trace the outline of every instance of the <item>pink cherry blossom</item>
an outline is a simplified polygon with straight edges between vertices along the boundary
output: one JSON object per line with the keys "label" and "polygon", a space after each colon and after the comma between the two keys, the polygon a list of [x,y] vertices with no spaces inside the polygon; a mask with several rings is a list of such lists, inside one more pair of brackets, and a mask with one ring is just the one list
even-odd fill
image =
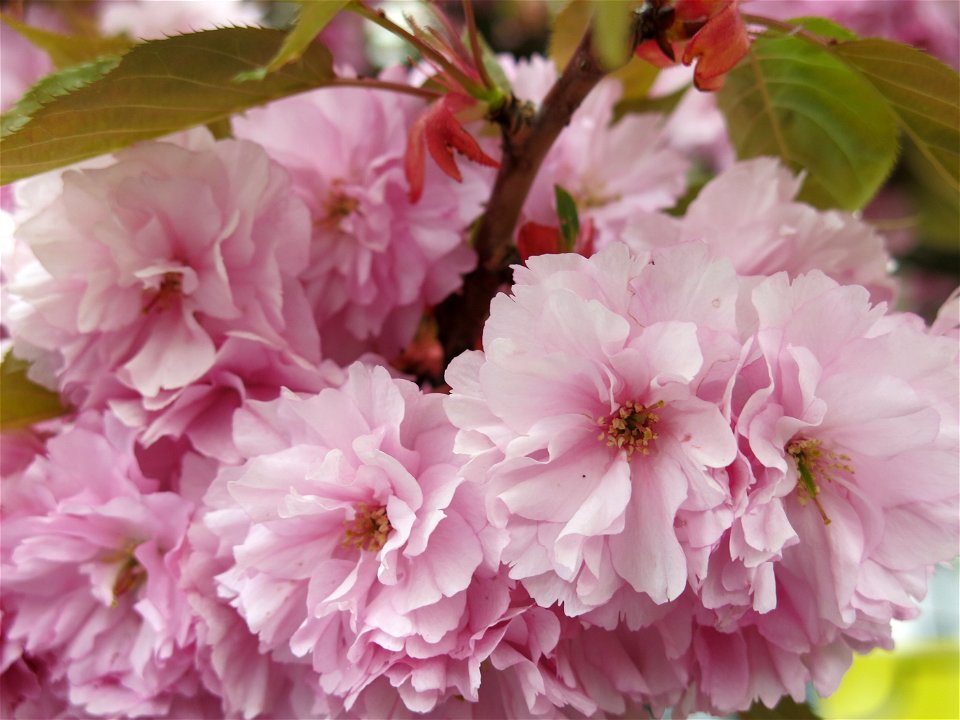
{"label": "pink cherry blossom", "polygon": [[736,443],[719,404],[741,349],[734,322],[738,280],[727,262],[709,260],[704,246],[684,246],[654,256],[634,255],[619,243],[588,259],[572,254],[531,257],[526,268],[515,267],[513,294],[496,296],[483,334],[484,352],[468,352],[453,361],[445,377],[453,389],[445,408],[459,429],[457,449],[473,456],[464,473],[486,484],[490,521],[508,531],[511,540],[502,557],[538,603],[547,607],[558,600],[570,616],[609,604],[619,588],[627,586],[661,604],[678,597],[691,577],[705,570],[704,550],[717,540],[731,519],[724,468],[735,459]]}
{"label": "pink cherry blossom", "polygon": [[[614,107],[623,94],[619,80],[609,79],[601,82],[578,109],[551,149],[538,173],[524,207],[521,222],[532,221],[551,226],[558,226],[554,187],[559,184],[577,200],[581,221],[590,221],[594,226],[598,247],[618,239],[625,224],[630,217],[644,217],[651,212],[672,207],[686,187],[686,173],[690,164],[680,153],[667,146],[660,115],[629,114],[614,124]],[[500,62],[518,98],[540,104],[558,76],[551,59],[535,56],[527,60],[514,61],[502,56]]]}
{"label": "pink cherry blossom", "polygon": [[47,455],[38,457],[11,486],[11,478],[5,479],[2,568],[4,611],[11,618],[5,630],[5,651],[15,643],[23,656],[37,657],[48,670],[50,687],[65,681],[69,703],[89,715],[155,715],[167,713],[176,695],[192,697],[200,690],[193,668],[192,619],[183,593],[179,590],[174,557],[182,541],[194,506],[171,492],[150,492],[151,482],[142,477],[133,458],[133,433],[109,417],[86,415],[47,443]]}
{"label": "pink cherry blossom", "polygon": [[[956,556],[958,532],[958,349],[955,339],[930,334],[917,317],[885,314],[884,305],[871,307],[865,288],[840,285],[816,271],[792,280],[782,273],[757,284],[742,320],[756,325],[732,394],[735,427],[741,440],[743,471],[738,472],[734,499],[738,516],[713,555],[698,597],[713,616],[702,615],[697,643],[700,689],[716,712],[745,708],[756,697],[771,705],[783,693],[802,699],[805,683],[811,681],[821,695],[834,691],[854,652],[892,646],[890,621],[914,617],[933,565]],[[726,667],[716,681],[709,679],[714,662]]]}
{"label": "pink cherry blossom", "polygon": [[818,268],[840,282],[867,286],[875,300],[890,300],[896,287],[888,272],[889,259],[882,237],[866,224],[849,214],[838,211],[819,211],[794,199],[801,186],[801,178],[795,177],[774,158],[760,158],[735,164],[705,186],[681,219],[660,215],[630,223],[622,239],[634,249],[644,249],[695,240],[706,242],[717,256],[729,258],[741,275],[768,275],[785,270],[792,276]]}
{"label": "pink cherry blossom", "polygon": [[105,34],[125,33],[137,39],[157,39],[176,34],[193,32],[231,25],[255,25],[261,21],[262,13],[257,4],[243,0],[190,0],[186,2],[170,2],[166,0],[111,0],[99,3],[99,25]]}
{"label": "pink cherry blossom", "polygon": [[508,590],[496,577],[501,539],[487,524],[478,491],[457,475],[461,460],[452,452],[455,429],[447,422],[439,395],[423,395],[412,382],[391,379],[385,369],[353,364],[344,386],[303,397],[288,393],[270,403],[251,402],[235,416],[235,443],[247,459],[240,467],[223,469],[208,494],[207,528],[233,544],[231,566],[217,576],[220,596],[227,597],[259,640],[260,650],[290,661],[303,658],[317,674],[318,690],[342,699],[348,709],[361,691],[378,677],[387,676],[412,710],[427,711],[456,688],[463,697],[475,696],[480,650],[475,650],[490,624],[499,622],[508,602],[494,599]]}
{"label": "pink cherry blossom", "polygon": [[240,339],[264,346],[287,364],[311,370],[320,360],[318,339],[304,292],[297,278],[308,262],[309,220],[305,206],[289,193],[288,174],[252,142],[230,140],[216,143],[195,135],[187,139],[201,149],[189,149],[165,142],[147,143],[122,151],[109,166],[71,170],[24,185],[17,240],[29,246],[37,261],[20,266],[6,288],[4,320],[14,338],[14,353],[35,360],[33,371],[39,379],[52,380],[72,404],[102,408],[110,399],[143,398],[145,413],[169,406],[188,386],[208,376],[224,357],[229,340]]}
{"label": "pink cherry blossom", "polygon": [[295,190],[310,208],[313,232],[310,268],[303,278],[318,322],[326,356],[346,364],[370,350],[391,358],[412,340],[425,306],[438,302],[460,287],[462,275],[472,268],[476,258],[465,242],[465,229],[478,215],[490,181],[464,167],[464,184],[451,183],[436,167],[428,170],[423,202],[410,203],[403,159],[410,127],[423,102],[378,90],[337,88],[319,90],[284,100],[250,112],[235,121],[236,135],[256,140],[291,171]]}

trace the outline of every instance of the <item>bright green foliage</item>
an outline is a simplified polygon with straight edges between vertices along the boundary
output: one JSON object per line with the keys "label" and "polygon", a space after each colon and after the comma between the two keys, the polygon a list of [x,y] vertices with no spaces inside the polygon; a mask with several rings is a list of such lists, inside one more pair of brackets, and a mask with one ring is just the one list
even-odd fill
{"label": "bright green foliage", "polygon": [[592,4],[587,0],[570,0],[556,15],[552,23],[548,54],[553,61],[558,71],[561,72],[569,61],[583,37],[590,22],[592,14]]}
{"label": "bright green foliage", "polygon": [[569,252],[575,249],[580,228],[578,212],[575,200],[561,185],[554,185],[555,201],[563,245],[563,250]]}
{"label": "bright green foliage", "polygon": [[593,41],[596,54],[603,66],[611,70],[622,67],[631,57],[632,22],[632,11],[639,3],[635,0],[599,0],[594,2]]}
{"label": "bright green foliage", "polygon": [[321,2],[306,0],[299,3],[299,10],[295,24],[285,38],[280,48],[265,66],[240,73],[237,78],[241,81],[258,80],[301,57],[304,52],[313,40],[334,17],[348,4],[349,0],[325,0]]}
{"label": "bright green foliage", "polygon": [[[0,138],[4,138],[27,124],[35,113],[58,97],[75,91],[101,78],[118,65],[120,56],[109,56],[92,62],[68,68],[51,74],[41,79],[28,90],[15,106],[0,116]],[[4,155],[3,160],[5,164],[7,159]]]}
{"label": "bright green foliage", "polygon": [[60,416],[66,412],[57,394],[30,381],[27,377],[28,363],[14,358],[9,351],[0,365],[0,430],[11,430],[25,427],[40,421]]}
{"label": "bright green foliage", "polygon": [[62,69],[89,62],[103,57],[122,54],[131,48],[135,43],[125,35],[108,36],[86,35],[65,35],[30,26],[4,14],[2,20],[35,46],[45,51],[57,69]]}
{"label": "bright green foliage", "polygon": [[779,156],[795,170],[805,169],[808,175],[800,197],[817,206],[856,210],[868,202],[889,174],[897,158],[897,121],[887,102],[877,89],[827,48],[796,37],[762,37],[755,40],[745,60],[728,75],[727,82],[718,99],[739,157],[750,158],[765,155]]}
{"label": "bright green foliage", "polygon": [[299,60],[289,64],[258,83],[234,83],[237,73],[266,64],[278,51],[286,35],[282,31],[253,28],[224,28],[146,42],[131,49],[110,72],[96,81],[57,97],[26,114],[16,108],[17,122],[15,128],[3,117],[4,136],[0,140],[1,163],[0,180],[4,184],[125,147],[135,142],[161,136],[201,124],[211,123],[246,109],[329,83],[334,77],[330,52],[320,44],[312,43]]}
{"label": "bright green foliage", "polygon": [[960,77],[948,66],[915,48],[880,39],[861,40],[835,45],[834,53],[848,63],[884,97],[892,109],[901,128],[927,160],[934,171],[953,193],[960,191]]}

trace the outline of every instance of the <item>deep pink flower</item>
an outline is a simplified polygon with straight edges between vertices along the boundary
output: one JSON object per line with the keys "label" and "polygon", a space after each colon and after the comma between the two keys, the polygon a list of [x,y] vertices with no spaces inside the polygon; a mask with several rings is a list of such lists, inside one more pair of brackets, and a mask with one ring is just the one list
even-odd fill
{"label": "deep pink flower", "polygon": [[624,241],[637,251],[696,240],[706,243],[718,257],[729,258],[740,275],[770,275],[784,270],[794,276],[812,269],[820,270],[842,283],[861,284],[869,289],[875,302],[893,298],[895,285],[888,273],[889,256],[881,236],[868,225],[849,214],[838,211],[820,211],[794,200],[802,181],[773,158],[759,158],[735,164],[706,185],[681,218],[659,215],[631,223],[622,236]]}
{"label": "deep pink flower", "polygon": [[465,474],[486,484],[490,519],[511,536],[502,558],[539,604],[547,606],[559,600],[569,616],[609,604],[617,590],[625,585],[661,604],[679,596],[690,578],[705,570],[701,549],[709,548],[729,523],[725,467],[735,458],[735,441],[719,404],[740,350],[734,315],[739,282],[728,263],[708,260],[704,247],[690,246],[651,256],[630,254],[624,245],[613,245],[589,259],[570,254],[529,258],[527,268],[515,267],[513,297],[501,294],[493,301],[483,337],[485,352],[468,352],[452,362],[446,377],[452,389],[445,408],[459,429],[457,450],[473,455]]}
{"label": "deep pink flower", "polygon": [[338,88],[318,90],[251,111],[234,122],[237,135],[259,141],[292,173],[294,188],[310,208],[313,231],[310,266],[303,278],[320,329],[325,356],[346,364],[370,350],[392,359],[412,339],[425,307],[438,302],[460,287],[462,275],[472,268],[476,258],[465,242],[465,229],[480,214],[490,182],[465,166],[463,185],[451,184],[434,166],[428,170],[425,189],[430,202],[410,203],[404,171],[404,152],[413,118],[423,105],[418,100],[376,90]]}

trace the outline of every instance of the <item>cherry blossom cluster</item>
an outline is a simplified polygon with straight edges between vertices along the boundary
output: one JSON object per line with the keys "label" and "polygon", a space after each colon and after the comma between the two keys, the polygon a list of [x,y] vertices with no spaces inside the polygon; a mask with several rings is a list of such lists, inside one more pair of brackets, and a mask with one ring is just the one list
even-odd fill
{"label": "cherry blossom cluster", "polygon": [[[480,348],[452,359],[441,387],[416,381],[402,361],[431,307],[458,291],[477,261],[468,236],[489,195],[500,150],[481,135],[474,143],[490,163],[457,165],[458,184],[428,161],[412,195],[407,150],[425,110],[419,98],[360,88],[325,89],[284,100],[234,119],[234,138],[215,140],[203,129],[145,144],[17,185],[3,240],[2,321],[14,356],[30,362],[31,379],[59,392],[70,413],[3,437],[0,549],[0,713],[3,717],[482,718],[661,716],[666,710],[729,713],[836,688],[854,653],[892,645],[891,621],[914,617],[935,564],[955,558],[958,539],[958,341],[956,297],[932,326],[888,306],[896,291],[881,237],[852,214],[817,210],[795,199],[801,181],[771,158],[735,164],[710,182],[679,218],[666,213],[684,192],[689,160],[671,145],[658,116],[612,117],[622,87],[607,78],[580,108],[549,153],[520,221],[557,226],[556,184],[575,198],[583,231],[573,252],[529,254],[491,305]],[[556,77],[551,64],[536,58],[502,65],[518,96],[538,103]]]}

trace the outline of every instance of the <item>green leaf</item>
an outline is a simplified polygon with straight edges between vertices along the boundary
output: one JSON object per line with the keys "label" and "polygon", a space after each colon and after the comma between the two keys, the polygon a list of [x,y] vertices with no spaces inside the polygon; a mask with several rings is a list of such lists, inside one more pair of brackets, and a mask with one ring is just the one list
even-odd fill
{"label": "green leaf", "polygon": [[609,76],[620,81],[623,88],[623,93],[619,103],[627,103],[648,98],[650,90],[659,74],[660,69],[638,57],[634,56],[624,65]]}
{"label": "green leaf", "polygon": [[688,84],[669,94],[656,97],[641,97],[630,99],[621,99],[616,105],[614,111],[614,119],[618,120],[628,113],[659,113],[668,114],[672,112],[690,89],[692,85]]}
{"label": "green leaf", "polygon": [[619,68],[631,59],[631,42],[633,31],[633,10],[638,4],[637,0],[594,0],[594,11],[593,40],[596,54],[602,65],[609,70]]}
{"label": "green leaf", "polygon": [[279,49],[266,65],[255,69],[238,73],[236,81],[263,80],[268,74],[299,58],[314,39],[333,18],[348,4],[349,0],[304,0],[299,3],[299,9],[294,27],[289,31]]}
{"label": "green leaf", "polygon": [[95,81],[52,99],[30,113],[25,123],[23,113],[18,113],[15,127],[0,139],[3,162],[0,171],[0,181],[4,184],[122,148],[133,143],[218,120],[257,105],[327,84],[334,78],[330,53],[322,44],[312,43],[302,57],[258,83],[239,84],[232,81],[240,71],[264,64],[276,54],[284,39],[283,31],[254,28],[224,28],[146,42],[131,49],[110,72]]}
{"label": "green leaf", "polygon": [[106,36],[88,35],[65,35],[30,26],[6,14],[0,14],[4,22],[32,44],[47,53],[56,68],[61,69],[92,61],[102,57],[122,54],[131,48],[135,43],[125,35]]}
{"label": "green leaf", "polygon": [[554,186],[556,207],[561,234],[565,244],[565,250],[569,252],[575,248],[580,229],[577,205],[570,193],[558,184]]}
{"label": "green leaf", "polygon": [[788,22],[814,34],[818,35],[824,38],[842,41],[850,41],[860,39],[857,34],[845,27],[837,23],[822,17],[804,17],[790,19]]}
{"label": "green leaf", "polygon": [[0,430],[10,430],[25,427],[37,422],[63,415],[67,410],[61,403],[58,394],[30,381],[27,377],[28,363],[13,357],[9,351],[0,365]]}
{"label": "green leaf", "polygon": [[807,176],[800,198],[819,207],[837,207],[848,210],[859,209],[872,197],[891,171],[898,153],[896,120],[887,102],[877,89],[826,48],[795,37],[765,37],[755,40],[746,58],[728,75],[726,84],[718,95],[718,103],[725,116],[732,142],[740,159],[767,155],[778,156],[794,170],[806,169]]}
{"label": "green leaf", "polygon": [[562,71],[570,60],[583,37],[591,20],[593,9],[591,3],[586,0],[570,0],[557,14],[553,20],[549,44],[548,56],[553,60],[558,72]]}
{"label": "green leaf", "polygon": [[755,702],[747,711],[739,713],[738,716],[744,720],[821,720],[808,703],[798,703],[788,696],[784,696],[775,707],[771,709],[759,702]]}
{"label": "green leaf", "polygon": [[881,39],[868,39],[861,41],[842,43],[833,47],[833,53],[851,66],[886,99],[902,129],[926,159],[935,174],[955,193],[960,189],[960,76],[946,65],[915,48]]}
{"label": "green leaf", "polygon": [[120,63],[120,57],[112,56],[52,73],[41,79],[24,94],[17,104],[0,116],[0,138],[4,138],[29,122],[34,113],[60,96],[68,94],[101,78]]}

